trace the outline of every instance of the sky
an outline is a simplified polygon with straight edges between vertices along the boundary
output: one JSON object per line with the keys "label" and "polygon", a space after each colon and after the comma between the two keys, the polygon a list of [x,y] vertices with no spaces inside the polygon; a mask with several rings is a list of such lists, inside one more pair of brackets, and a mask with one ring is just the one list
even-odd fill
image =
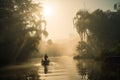
{"label": "sky", "polygon": [[47,22],[47,26],[46,27],[49,34],[49,35],[47,39],[52,39],[53,41],[61,39],[66,39],[78,37],[78,35],[76,30],[73,25],[73,19],[75,16],[76,12],[80,9],[86,9],[91,12],[92,11],[93,11],[99,8],[99,9],[106,10],[113,10],[114,3],[120,2],[120,0],[34,0],[41,3],[43,4],[43,5],[48,7],[49,8],[49,12],[48,13],[45,17]]}

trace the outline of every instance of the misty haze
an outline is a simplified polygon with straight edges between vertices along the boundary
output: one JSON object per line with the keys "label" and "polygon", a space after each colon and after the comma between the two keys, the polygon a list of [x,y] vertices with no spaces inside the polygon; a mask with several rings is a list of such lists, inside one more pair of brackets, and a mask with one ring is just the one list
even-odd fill
{"label": "misty haze", "polygon": [[120,0],[0,0],[0,80],[120,80],[120,30]]}

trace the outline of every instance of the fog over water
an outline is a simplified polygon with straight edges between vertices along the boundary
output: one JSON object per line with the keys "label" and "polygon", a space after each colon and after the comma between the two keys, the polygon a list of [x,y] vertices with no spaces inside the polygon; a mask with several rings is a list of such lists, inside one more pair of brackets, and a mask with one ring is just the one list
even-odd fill
{"label": "fog over water", "polygon": [[58,40],[54,42],[53,40],[50,45],[48,42],[42,42],[40,46],[40,48],[41,52],[39,53],[45,54],[46,53],[50,56],[73,56],[76,52],[76,46],[78,42],[79,38],[75,38],[71,39],[63,39],[65,40],[61,39],[63,40]]}

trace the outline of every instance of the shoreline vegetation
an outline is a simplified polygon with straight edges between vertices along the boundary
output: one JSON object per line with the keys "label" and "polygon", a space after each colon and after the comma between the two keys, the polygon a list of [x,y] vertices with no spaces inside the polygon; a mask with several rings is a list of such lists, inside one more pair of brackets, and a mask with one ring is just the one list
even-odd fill
{"label": "shoreline vegetation", "polygon": [[[42,4],[35,3],[31,0],[0,0],[0,25],[1,23],[0,32],[0,66],[4,66],[12,64],[18,64],[26,61],[33,57],[42,55],[41,52],[42,48],[40,48],[41,44],[43,38],[48,36],[48,32],[46,30],[46,23],[47,23],[44,15],[43,14],[43,8]],[[97,60],[115,61],[119,61],[120,51],[120,4],[115,2],[114,7],[114,11],[109,10],[105,11],[104,11],[100,9],[94,10],[93,12],[89,12],[89,11],[84,9],[78,11],[73,19],[73,24],[76,29],[80,39],[77,46],[76,47],[77,52],[77,56],[73,57],[76,59],[83,58],[89,58]],[[48,44],[51,45],[53,41],[48,41]]]}
{"label": "shoreline vegetation", "polygon": [[114,11],[109,10],[105,11],[104,11],[100,9],[95,10],[92,12],[87,11],[89,10],[80,10],[78,11],[73,19],[73,23],[79,35],[80,39],[77,46],[76,51],[77,51],[77,55],[74,56],[74,59],[90,59],[99,60],[107,62],[120,62],[120,31],[120,8],[117,6],[120,6],[120,4],[119,3],[115,3],[114,6]]}
{"label": "shoreline vegetation", "polygon": [[1,24],[0,31],[0,64],[1,62],[0,66],[8,65],[12,64],[16,64],[21,63],[28,60],[30,58],[35,56],[33,55],[39,55],[40,53],[39,45],[42,39],[42,37],[46,37],[48,36],[48,32],[46,30],[46,21],[43,14],[43,8],[42,4],[32,2],[34,1],[32,0],[0,0],[0,26]]}

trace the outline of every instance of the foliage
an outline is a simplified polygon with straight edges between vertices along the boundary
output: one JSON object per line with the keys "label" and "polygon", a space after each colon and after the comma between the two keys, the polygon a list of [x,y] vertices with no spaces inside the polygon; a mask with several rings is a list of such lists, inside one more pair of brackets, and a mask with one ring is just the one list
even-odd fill
{"label": "foliage", "polygon": [[48,34],[44,28],[43,31],[41,27],[42,25],[40,24],[45,24],[46,26],[46,21],[45,21],[43,16],[42,13],[42,6],[39,5],[41,4],[33,3],[32,0],[0,0],[0,29],[0,56],[1,62],[5,63],[5,64],[10,62],[23,61],[29,58],[29,55],[34,52],[38,51],[38,46],[42,36],[40,36],[44,33],[46,37]]}
{"label": "foliage", "polygon": [[[108,11],[104,11],[99,9],[95,10],[94,12],[90,13],[89,12],[85,10],[81,10],[77,12],[75,17],[74,18],[74,24],[77,31],[80,36],[80,38],[85,38],[81,35],[83,35],[83,32],[86,37],[87,35],[86,40],[87,38],[86,42],[85,39],[82,39],[80,40],[84,42],[88,45],[86,46],[90,46],[92,47],[91,50],[93,52],[88,52],[88,54],[90,53],[94,53],[94,55],[99,56],[100,56],[100,52],[101,53],[105,50],[110,50],[108,49],[116,48],[116,45],[119,43],[120,39],[120,30],[119,32],[120,28],[120,13],[119,11],[113,12],[109,10]],[[83,44],[79,43],[78,47],[80,47],[81,49],[83,48],[79,46]],[[83,53],[82,51],[80,54]]]}
{"label": "foliage", "polygon": [[120,2],[114,4],[114,9],[118,11],[120,11]]}

